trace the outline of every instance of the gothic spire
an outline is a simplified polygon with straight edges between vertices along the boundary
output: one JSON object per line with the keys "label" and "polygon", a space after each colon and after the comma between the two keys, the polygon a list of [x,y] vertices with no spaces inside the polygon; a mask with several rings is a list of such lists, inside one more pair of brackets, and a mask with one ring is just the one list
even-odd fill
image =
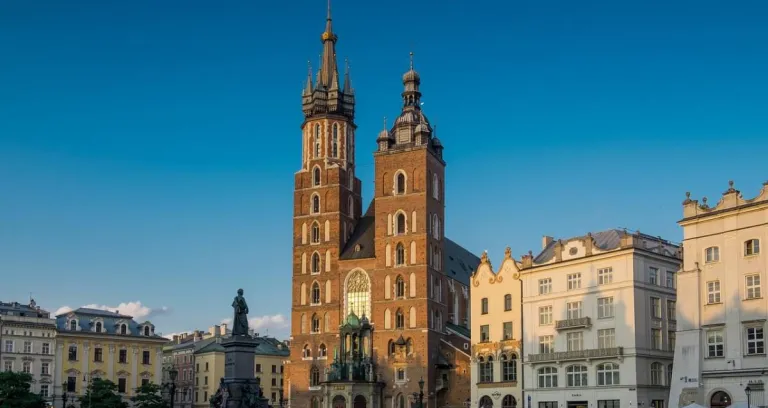
{"label": "gothic spire", "polygon": [[331,7],[330,0],[328,0],[326,23],[325,30],[321,36],[323,47],[322,60],[320,69],[321,75],[321,84],[326,87],[330,87],[334,77],[338,75],[338,71],[336,61],[336,57],[335,44],[337,40],[337,36],[333,32],[332,28]]}
{"label": "gothic spire", "polygon": [[304,96],[312,94],[313,86],[312,73],[312,69],[310,61],[307,61],[308,71],[307,78],[304,90]]}
{"label": "gothic spire", "polygon": [[346,94],[350,94],[354,92],[352,86],[351,82],[350,69],[349,60],[345,58],[345,70],[344,85],[343,92]]}

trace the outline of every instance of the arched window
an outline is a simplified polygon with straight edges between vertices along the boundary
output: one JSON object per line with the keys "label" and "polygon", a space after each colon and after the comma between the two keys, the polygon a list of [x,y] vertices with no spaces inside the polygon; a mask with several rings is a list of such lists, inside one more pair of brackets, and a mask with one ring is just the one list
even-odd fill
{"label": "arched window", "polygon": [[317,314],[313,314],[311,322],[311,333],[315,334],[321,332],[321,322],[320,318]]}
{"label": "arched window", "polygon": [[406,190],[406,178],[404,173],[399,171],[396,175],[395,182],[395,192],[398,196],[399,195],[405,194]]}
{"label": "arched window", "polygon": [[300,318],[300,330],[302,334],[306,334],[307,332],[306,315],[304,314],[302,314]]}
{"label": "arched window", "polygon": [[311,303],[314,305],[319,305],[321,302],[321,296],[319,283],[315,282],[312,284],[311,293]]}
{"label": "arched window", "polygon": [[481,357],[478,358],[478,364],[480,372],[480,382],[493,382],[493,357],[490,355],[485,358]]}
{"label": "arched window", "polygon": [[492,408],[493,406],[493,402],[490,397],[486,396],[484,396],[480,399],[478,407],[481,408]]}
{"label": "arched window", "polygon": [[664,385],[663,381],[664,375],[664,367],[661,363],[655,362],[651,364],[651,385],[655,385],[659,386]]}
{"label": "arched window", "polygon": [[127,334],[127,326],[126,324],[122,324],[120,327],[120,334],[124,334],[123,335]]}
{"label": "arched window", "polygon": [[313,366],[310,371],[310,386],[319,386],[320,384],[320,372],[318,368],[314,366]]}
{"label": "arched window", "polygon": [[149,326],[145,326],[144,329],[144,335],[146,336],[150,336],[150,328]]}
{"label": "arched window", "polygon": [[405,296],[405,282],[402,276],[398,275],[396,279],[395,286],[395,298],[404,298]]}
{"label": "arched window", "polygon": [[319,159],[320,155],[320,125],[316,123],[315,127],[314,146],[314,157]]}
{"label": "arched window", "polygon": [[507,395],[503,398],[502,403],[502,408],[516,408],[516,399],[511,395]]}
{"label": "arched window", "polygon": [[332,130],[333,134],[332,135],[332,157],[337,159],[338,155],[338,124],[334,124]]}
{"label": "arched window", "polygon": [[439,239],[439,223],[438,219],[437,214],[433,214],[432,219],[432,234],[434,239]]}
{"label": "arched window", "polygon": [[310,209],[312,214],[316,214],[320,212],[320,199],[319,195],[315,194],[313,194],[311,200],[311,207]]}
{"label": "arched window", "polygon": [[404,213],[398,213],[396,216],[396,220],[395,231],[396,235],[406,234],[406,217]]}
{"label": "arched window", "polygon": [[312,354],[311,350],[308,344],[303,347],[303,352],[302,354],[303,358],[310,358]]}
{"label": "arched window", "polygon": [[315,244],[320,243],[320,227],[318,222],[314,222],[312,225],[311,230],[311,243]]}
{"label": "arched window", "polygon": [[388,351],[390,355],[394,355],[395,353],[395,343],[391,340],[389,340],[388,345]]}
{"label": "arched window", "polygon": [[311,272],[312,274],[316,274],[320,273],[320,258],[319,254],[315,252],[312,256],[311,263]]}
{"label": "arched window", "polygon": [[614,363],[604,363],[597,366],[597,386],[620,385],[619,366]]}
{"label": "arched window", "polygon": [[405,396],[403,394],[399,394],[398,398],[397,399],[397,404],[396,408],[406,408],[405,400]]}
{"label": "arched window", "polygon": [[433,283],[434,297],[436,300],[441,301],[442,299],[441,282],[440,280],[436,275],[433,280]]}
{"label": "arched window", "polygon": [[327,349],[325,345],[326,344],[320,344],[319,348],[318,349],[318,357],[327,357]]}
{"label": "arched window", "polygon": [[100,322],[96,322],[95,327],[95,332],[100,333],[102,332],[102,323]]}
{"label": "arched window", "polygon": [[404,247],[402,243],[398,243],[396,247],[396,263],[395,261],[396,266],[400,266],[405,265],[405,252]]}
{"label": "arched window", "polygon": [[319,398],[315,396],[316,397],[312,397],[311,402],[311,408],[320,408],[320,402]]}
{"label": "arched window", "polygon": [[502,366],[502,381],[517,381],[517,358],[515,354],[511,354],[508,356],[502,353],[500,359]]}
{"label": "arched window", "polygon": [[313,186],[319,186],[321,183],[321,175],[320,168],[316,166],[315,166],[313,170]]}
{"label": "arched window", "polygon": [[348,199],[348,215],[350,216],[354,216],[354,200],[352,196],[349,196]]}
{"label": "arched window", "polygon": [[567,387],[587,387],[587,367],[582,365],[574,365],[567,367],[566,372],[566,380]]}
{"label": "arched window", "polygon": [[346,408],[346,401],[344,397],[339,395],[337,395],[337,396],[333,398],[332,404],[332,408]]}
{"label": "arched window", "polygon": [[434,199],[438,200],[439,198],[439,187],[438,176],[435,172],[433,175],[432,185],[433,189],[432,194]]}
{"label": "arched window", "polygon": [[512,298],[511,294],[506,294],[504,297],[504,310],[506,311],[510,311],[512,308]]}
{"label": "arched window", "polygon": [[346,310],[347,314],[353,313],[359,317],[366,316],[370,316],[370,281],[367,273],[360,269],[351,272],[348,276],[345,289],[346,297]]}
{"label": "arched window", "polygon": [[710,407],[715,408],[722,408],[730,406],[732,402],[730,395],[723,391],[718,391],[711,396],[710,403]]}
{"label": "arched window", "polygon": [[75,331],[77,330],[77,326],[78,324],[77,320],[73,319],[69,321],[69,328],[71,331]]}
{"label": "arched window", "polygon": [[406,342],[406,353],[407,355],[411,355],[413,352],[413,340],[410,338],[408,338]]}
{"label": "arched window", "polygon": [[395,328],[398,329],[403,329],[405,324],[405,319],[404,314],[401,309],[398,309],[396,313],[395,324]]}
{"label": "arched window", "polygon": [[538,370],[538,388],[558,388],[557,373],[557,369],[553,367],[543,367]]}

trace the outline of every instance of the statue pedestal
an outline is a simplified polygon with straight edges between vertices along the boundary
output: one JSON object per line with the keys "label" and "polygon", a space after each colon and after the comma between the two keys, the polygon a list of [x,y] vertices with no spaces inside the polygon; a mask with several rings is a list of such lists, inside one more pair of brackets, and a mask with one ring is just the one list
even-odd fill
{"label": "statue pedestal", "polygon": [[262,392],[259,381],[254,377],[255,353],[259,340],[246,336],[234,336],[221,342],[225,350],[225,376],[222,383],[226,391],[226,396],[223,400],[221,408],[269,408],[268,399],[262,397]]}

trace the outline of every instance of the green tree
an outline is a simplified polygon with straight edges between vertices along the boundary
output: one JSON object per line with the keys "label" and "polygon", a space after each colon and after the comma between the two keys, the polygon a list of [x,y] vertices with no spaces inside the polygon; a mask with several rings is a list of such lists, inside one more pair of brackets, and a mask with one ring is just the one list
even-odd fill
{"label": "green tree", "polygon": [[148,383],[136,389],[136,396],[131,398],[136,408],[165,408],[167,405],[162,396],[162,390],[160,386],[154,383]]}
{"label": "green tree", "polygon": [[31,374],[19,372],[0,372],[0,408],[45,408],[46,405],[44,399],[40,396],[31,392],[31,386],[33,379]]}
{"label": "green tree", "polygon": [[117,385],[111,381],[98,378],[93,378],[87,387],[85,395],[80,397],[80,406],[84,408],[127,408],[128,404],[122,400],[122,398],[117,391]]}

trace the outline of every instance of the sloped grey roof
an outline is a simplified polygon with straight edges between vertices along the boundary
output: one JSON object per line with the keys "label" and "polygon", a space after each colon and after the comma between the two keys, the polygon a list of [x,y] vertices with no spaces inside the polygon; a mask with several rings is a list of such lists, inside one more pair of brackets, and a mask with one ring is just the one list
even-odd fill
{"label": "sloped grey roof", "polygon": [[[352,234],[341,254],[339,259],[346,260],[371,258],[375,258],[375,211],[374,200],[371,200],[367,211],[360,219],[356,225],[355,229]],[[360,251],[355,252],[356,245],[360,245]]]}
{"label": "sloped grey roof", "polygon": [[[591,233],[597,247],[604,251],[618,248],[621,242],[621,238],[625,232],[623,230],[615,229],[611,229],[606,231],[594,232]],[[551,242],[534,258],[533,263],[535,264],[546,263],[554,257],[554,248],[558,240],[556,239]],[[588,235],[584,235],[561,240],[565,242],[575,239],[586,239]]]}
{"label": "sloped grey roof", "polygon": [[450,239],[445,238],[443,248],[444,252],[443,261],[444,270],[447,276],[456,280],[469,287],[470,278],[472,274],[477,268],[480,262],[480,258],[476,256]]}

